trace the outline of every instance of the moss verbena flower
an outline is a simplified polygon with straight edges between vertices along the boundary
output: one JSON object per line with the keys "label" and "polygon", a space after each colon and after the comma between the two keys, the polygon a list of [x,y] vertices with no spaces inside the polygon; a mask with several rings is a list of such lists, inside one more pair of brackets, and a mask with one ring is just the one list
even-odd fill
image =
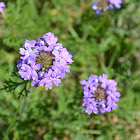
{"label": "moss verbena flower", "polygon": [[96,15],[98,15],[102,12],[100,11],[104,11],[104,12],[108,10],[109,9],[114,9],[114,7],[119,8],[121,8],[122,0],[96,0],[96,1],[92,3],[92,9],[95,10]]}
{"label": "moss verbena flower", "polygon": [[87,80],[84,80],[80,81],[80,84],[83,85],[83,94],[84,92],[83,101],[83,106],[86,106],[86,113],[91,114],[93,112],[95,114],[109,112],[112,110],[114,110],[117,106],[116,102],[118,102],[121,95],[120,94],[117,90],[117,82],[114,82],[116,81],[112,79],[108,79],[107,75],[103,74],[99,76],[95,75],[91,75]]}
{"label": "moss verbena flower", "polygon": [[5,7],[6,6],[4,2],[0,2],[0,10],[1,14],[3,11],[3,7]]}
{"label": "moss verbena flower", "polygon": [[19,72],[18,72],[24,80],[28,80],[32,81],[31,85],[36,87],[45,85],[45,89],[48,90],[48,89],[52,89],[52,84],[54,83],[57,87],[61,81],[60,79],[63,79],[65,76],[66,71],[67,73],[70,72],[70,68],[72,68],[67,64],[72,64],[73,60],[72,59],[72,55],[70,54],[69,53],[65,47],[64,49],[61,43],[57,43],[58,39],[58,38],[54,36],[54,34],[49,32],[43,35],[43,38],[39,38],[37,42],[34,40],[28,41],[30,40],[25,40],[22,47],[19,49],[19,53],[21,54],[20,60],[17,61],[17,66],[19,70]]}

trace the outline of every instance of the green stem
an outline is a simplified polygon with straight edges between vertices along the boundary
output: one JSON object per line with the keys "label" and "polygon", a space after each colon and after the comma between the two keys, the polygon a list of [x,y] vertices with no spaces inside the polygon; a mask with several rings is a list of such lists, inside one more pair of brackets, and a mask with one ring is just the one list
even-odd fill
{"label": "green stem", "polygon": [[83,40],[87,40],[89,34],[91,29],[90,28],[92,27],[88,26],[87,29],[82,38]]}
{"label": "green stem", "polygon": [[80,40],[80,38],[78,34],[72,26],[69,26],[69,32],[71,33],[72,37],[73,37],[78,40]]}
{"label": "green stem", "polygon": [[109,78],[110,76],[110,75],[107,68],[104,63],[104,55],[101,55],[99,61],[100,65],[102,69],[105,73],[106,74],[107,74]]}
{"label": "green stem", "polygon": [[13,119],[8,128],[6,131],[6,132],[4,136],[3,140],[7,140],[5,139],[7,138],[10,131],[16,120],[17,115],[19,110],[17,108],[17,110],[14,115],[13,118]]}
{"label": "green stem", "polygon": [[108,18],[108,12],[105,16],[104,14],[104,17],[100,23],[96,28],[93,34],[93,38],[95,36],[104,25]]}
{"label": "green stem", "polygon": [[[12,122],[10,124],[5,133],[5,134],[2,140],[7,140],[9,134],[11,129],[13,126],[15,122],[17,117],[17,114],[20,113],[21,108],[25,107],[23,105],[24,105],[24,103],[21,104],[21,100],[19,100],[19,104],[20,104],[19,108],[18,107],[13,117]],[[25,99],[24,99],[25,100]],[[24,102],[25,102],[25,101]]]}
{"label": "green stem", "polygon": [[115,61],[115,59],[117,55],[119,46],[117,46],[114,51],[110,60],[108,67],[111,68],[113,65]]}

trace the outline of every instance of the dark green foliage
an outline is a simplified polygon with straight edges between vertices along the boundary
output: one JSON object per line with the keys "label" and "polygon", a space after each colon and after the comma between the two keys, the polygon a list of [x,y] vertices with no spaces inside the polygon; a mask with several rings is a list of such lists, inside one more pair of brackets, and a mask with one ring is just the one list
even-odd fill
{"label": "dark green foliage", "polygon": [[[69,72],[58,87],[53,86],[54,89],[46,91],[44,87],[32,88],[29,90],[28,97],[22,96],[18,99],[19,94],[24,88],[24,84],[16,88],[8,89],[8,92],[1,90],[0,93],[0,139],[11,140],[94,140],[126,140],[139,139],[140,125],[140,88],[139,84],[140,78],[140,15],[140,4],[139,0],[124,0],[124,2],[121,9],[110,10],[106,13],[97,16],[91,8],[92,1],[88,0],[11,0],[9,1],[5,0],[7,6],[4,9],[5,16],[0,15],[0,88],[4,87],[4,81],[11,79],[8,84],[15,86],[14,82],[18,84],[23,81],[15,77],[10,77],[11,73],[16,66],[16,61],[20,58],[19,49],[25,39],[37,39],[47,32],[52,32],[59,38],[59,42],[70,51],[73,55],[74,62],[71,66],[71,74]],[[115,79],[118,83],[118,89],[122,96],[120,98],[117,109],[109,113],[94,115],[86,115],[84,106],[82,108],[82,87],[79,83],[79,81],[87,78],[92,74],[101,74],[103,73],[107,74],[109,78]],[[14,94],[11,92],[15,90]]]}

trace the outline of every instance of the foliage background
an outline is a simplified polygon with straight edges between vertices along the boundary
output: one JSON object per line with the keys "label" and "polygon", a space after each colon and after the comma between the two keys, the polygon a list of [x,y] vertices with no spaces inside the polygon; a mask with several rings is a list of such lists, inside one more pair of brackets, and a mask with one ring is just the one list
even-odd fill
{"label": "foliage background", "polygon": [[[19,93],[22,87],[18,87],[14,93],[3,91],[5,90],[0,91],[0,139],[9,140],[94,140],[140,140],[140,88],[139,84],[140,80],[140,0],[124,0],[121,9],[116,9],[97,16],[91,8],[93,0],[71,0],[67,1],[61,0],[5,0],[6,4],[6,8],[4,8],[4,16],[0,15],[0,88],[4,86],[4,81],[9,79],[16,66],[16,61],[20,58],[19,49],[25,39],[37,39],[47,32],[52,32],[59,37],[59,41],[73,54],[74,63],[72,64],[71,73],[68,73],[59,86],[47,91],[40,87],[36,88],[31,88],[28,97],[22,96],[18,99]],[[118,89],[122,96],[120,98],[117,109],[109,113],[94,115],[87,115],[84,111],[85,108],[81,106],[82,102],[82,87],[79,83],[79,81],[87,78],[92,74],[101,74],[103,73],[107,74],[109,78],[115,79],[118,83]],[[11,77],[12,81],[20,82],[19,79]]]}

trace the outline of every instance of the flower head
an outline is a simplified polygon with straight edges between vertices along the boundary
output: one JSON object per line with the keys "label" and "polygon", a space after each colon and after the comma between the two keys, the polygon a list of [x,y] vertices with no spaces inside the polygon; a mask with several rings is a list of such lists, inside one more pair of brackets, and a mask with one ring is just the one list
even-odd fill
{"label": "flower head", "polygon": [[3,12],[3,7],[5,7],[5,3],[4,2],[0,2],[0,12]]}
{"label": "flower head", "polygon": [[117,84],[114,80],[108,79],[107,75],[103,74],[99,76],[95,75],[91,75],[88,79],[87,77],[87,81],[85,80],[80,81],[80,84],[83,85],[83,94],[84,92],[83,101],[83,106],[86,106],[86,113],[91,114],[93,112],[95,114],[109,112],[112,110],[114,110],[117,106],[116,102],[118,102],[121,95],[120,94],[117,90]]}
{"label": "flower head", "polygon": [[121,8],[122,0],[96,0],[96,2],[92,3],[92,9],[95,10],[96,15],[99,15],[101,11],[105,11],[104,12],[108,10],[109,9],[114,9],[114,5],[116,8]]}
{"label": "flower head", "polygon": [[72,55],[70,54],[69,53],[65,47],[64,49],[61,43],[57,43],[58,39],[58,38],[54,36],[54,34],[49,32],[49,33],[44,34],[42,38],[39,38],[37,42],[34,40],[28,41],[30,40],[25,40],[22,47],[19,49],[19,53],[21,54],[20,60],[17,61],[17,66],[19,70],[19,73],[24,80],[28,80],[32,81],[31,85],[36,87],[45,85],[45,89],[52,89],[52,84],[54,83],[57,87],[61,81],[61,77],[62,79],[65,77],[65,73],[71,71],[68,69],[72,68],[67,64],[72,64],[73,60],[72,59]]}

